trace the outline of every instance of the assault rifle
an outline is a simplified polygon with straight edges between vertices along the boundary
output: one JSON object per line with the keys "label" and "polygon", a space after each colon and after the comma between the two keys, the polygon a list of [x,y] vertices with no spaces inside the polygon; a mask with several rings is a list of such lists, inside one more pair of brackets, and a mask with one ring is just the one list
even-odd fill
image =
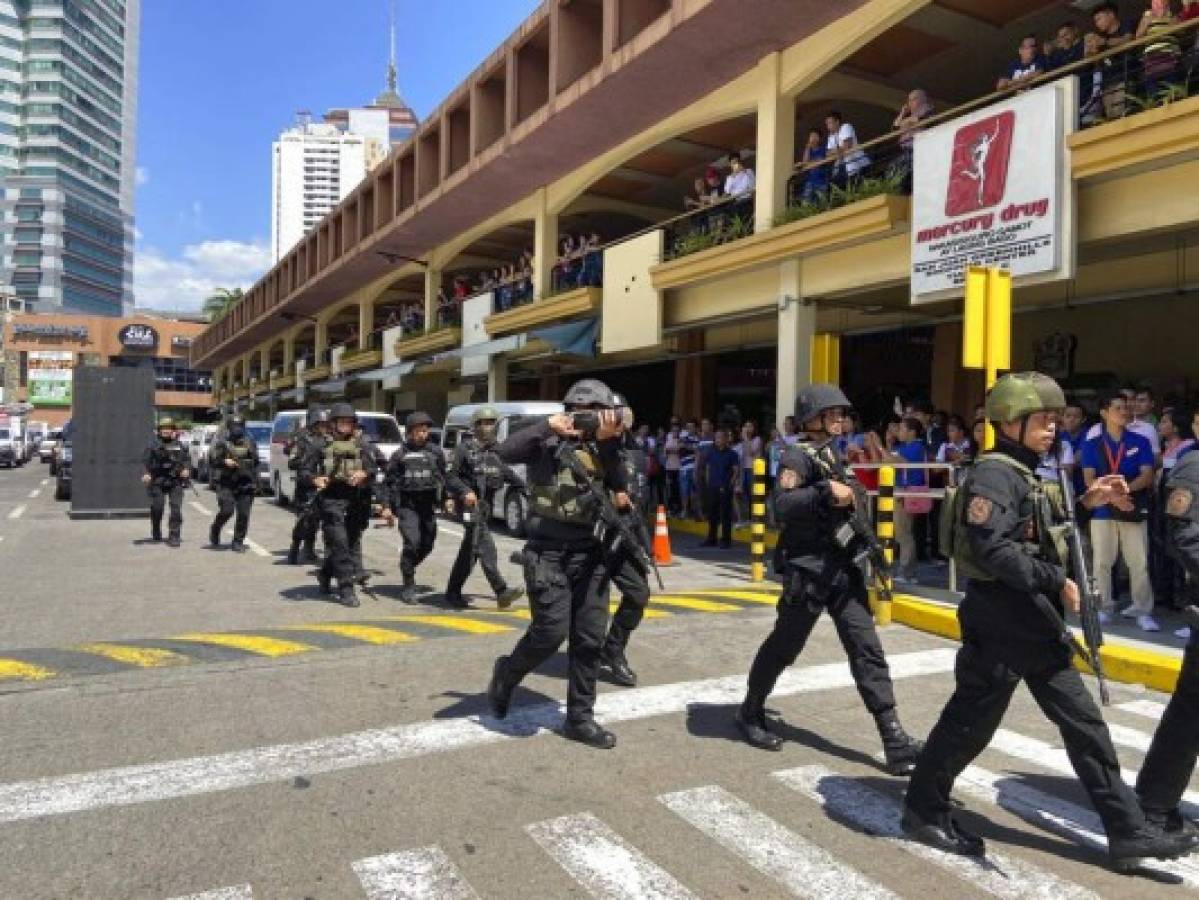
{"label": "assault rifle", "polygon": [[558,457],[569,469],[578,487],[585,491],[596,504],[599,517],[596,525],[597,535],[602,543],[606,545],[610,554],[624,552],[643,576],[647,577],[652,569],[660,589],[665,590],[656,562],[646,551],[644,546],[626,522],[606,491],[597,488],[580,460],[572,444],[563,441],[558,452]]}
{"label": "assault rifle", "polygon": [[1047,607],[1060,624],[1062,637],[1073,652],[1079,656],[1096,675],[1102,705],[1110,705],[1110,698],[1101,659],[1101,649],[1104,639],[1099,617],[1101,603],[1096,580],[1088,568],[1075,511],[1075,498],[1070,474],[1059,467],[1058,476],[1065,509],[1065,522],[1070,566],[1080,593],[1080,618],[1085,646],[1081,646],[1071,630],[1047,600],[1041,608]]}

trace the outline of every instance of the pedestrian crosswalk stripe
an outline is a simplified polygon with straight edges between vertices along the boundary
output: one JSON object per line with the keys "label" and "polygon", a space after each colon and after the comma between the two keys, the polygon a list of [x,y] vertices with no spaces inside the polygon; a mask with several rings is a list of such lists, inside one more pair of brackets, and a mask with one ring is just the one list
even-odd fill
{"label": "pedestrian crosswalk stripe", "polygon": [[391,621],[432,626],[475,634],[496,634],[512,631],[513,627],[506,625],[499,625],[495,623],[454,616],[426,614],[410,614],[405,615],[382,617],[380,621]]}
{"label": "pedestrian crosswalk stripe", "polygon": [[331,623],[314,623],[300,626],[289,626],[275,630],[303,632],[325,633],[378,645],[387,645],[411,642],[419,640],[417,636],[391,629],[367,625]]}
{"label": "pedestrian crosswalk stripe", "polygon": [[51,678],[56,675],[55,671],[38,665],[10,659],[0,659],[0,681],[13,680],[38,681]]}
{"label": "pedestrian crosswalk stripe", "polygon": [[762,873],[777,881],[794,895],[815,900],[841,900],[846,897],[874,900],[897,897],[894,893],[838,860],[822,848],[801,837],[717,785],[661,795],[658,799],[676,814]]}
{"label": "pedestrian crosswalk stripe", "polygon": [[1136,750],[1143,753],[1147,752],[1152,740],[1151,736],[1141,731],[1114,723],[1107,723],[1114,744]]}
{"label": "pedestrian crosswalk stripe", "polygon": [[351,864],[369,900],[478,900],[479,896],[443,850],[435,845],[418,849],[367,858]]}
{"label": "pedestrian crosswalk stripe", "polygon": [[206,892],[178,897],[172,900],[253,900],[253,892],[250,885],[246,884]]}
{"label": "pedestrian crosswalk stripe", "polygon": [[[265,746],[202,757],[194,757],[0,785],[0,823],[194,796],[334,772],[493,744],[561,727],[564,717],[559,703],[514,706],[503,722],[489,716],[432,720],[319,738],[305,742]],[[745,686],[741,675],[603,693],[596,700],[596,718],[605,725],[685,712],[694,705],[733,705],[743,698]],[[847,663],[839,662],[791,668],[781,676],[772,695],[776,698],[852,687],[854,682]],[[888,658],[892,680],[951,673],[957,652],[953,647],[894,654]]]}
{"label": "pedestrian crosswalk stripe", "polygon": [[184,664],[190,662],[189,658],[181,654],[162,649],[122,645],[107,643],[87,643],[72,647],[76,651],[100,656],[122,663],[142,668],[150,668]]}
{"label": "pedestrian crosswalk stripe", "polygon": [[1117,704],[1116,708],[1129,713],[1147,718],[1160,719],[1164,713],[1166,708],[1165,704],[1153,701],[1143,700],[1138,700]]}
{"label": "pedestrian crosswalk stripe", "polygon": [[257,556],[266,558],[271,556],[270,552],[254,541],[247,538],[244,542],[246,546]]}
{"label": "pedestrian crosswalk stripe", "polygon": [[814,765],[771,773],[781,782],[824,807],[833,818],[846,820],[869,835],[885,839],[890,846],[930,862],[991,895],[1009,900],[1041,900],[1047,896],[1063,900],[1097,900],[1098,895],[1089,889],[1060,879],[1050,872],[1014,857],[989,850],[985,861],[943,852],[914,841],[905,839],[899,824],[902,803],[850,778],[840,776],[824,766]]}
{"label": "pedestrian crosswalk stripe", "polygon": [[312,651],[317,649],[310,645],[268,637],[255,635],[222,633],[191,633],[174,637],[170,640],[207,644],[241,650],[255,654],[270,657],[280,657]]}
{"label": "pedestrian crosswalk stripe", "polygon": [[526,831],[556,862],[594,897],[603,900],[685,900],[696,896],[664,870],[651,861],[590,813],[580,813],[526,826]]}
{"label": "pedestrian crosswalk stripe", "polygon": [[210,510],[197,501],[190,501],[190,505],[197,511],[203,515],[208,516],[212,516],[213,514]]}
{"label": "pedestrian crosswalk stripe", "polygon": [[695,611],[711,613],[741,612],[742,607],[727,603],[723,603],[711,600],[671,595],[653,596],[650,603],[655,604],[681,608]]}

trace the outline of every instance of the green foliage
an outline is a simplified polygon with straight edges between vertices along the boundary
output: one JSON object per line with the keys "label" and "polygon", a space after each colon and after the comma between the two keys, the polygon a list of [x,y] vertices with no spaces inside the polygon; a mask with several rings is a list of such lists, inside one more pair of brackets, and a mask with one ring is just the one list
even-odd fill
{"label": "green foliage", "polygon": [[1179,83],[1166,84],[1150,96],[1134,92],[1129,92],[1126,97],[1125,116],[1130,114],[1143,112],[1150,109],[1167,106],[1172,103],[1187,99],[1190,95],[1189,78]]}
{"label": "green foliage", "polygon": [[798,221],[877,196],[901,194],[905,173],[902,169],[894,169],[880,176],[856,179],[844,188],[832,184],[826,191],[818,193],[811,201],[803,202],[790,206],[777,217],[774,222],[775,227]]}
{"label": "green foliage", "polygon": [[709,214],[707,230],[696,228],[681,235],[675,239],[667,254],[667,259],[678,259],[720,245],[741,239],[752,234],[754,230],[754,221],[752,216],[736,215],[729,216],[714,212]]}
{"label": "green foliage", "polygon": [[219,288],[206,299],[202,308],[202,312],[209,323],[214,323],[225,317],[243,298],[245,292],[240,288],[229,289],[225,288]]}

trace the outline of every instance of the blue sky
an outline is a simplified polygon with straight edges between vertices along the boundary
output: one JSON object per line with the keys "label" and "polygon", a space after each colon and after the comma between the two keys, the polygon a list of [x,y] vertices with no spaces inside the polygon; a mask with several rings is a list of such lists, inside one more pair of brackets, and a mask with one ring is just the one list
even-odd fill
{"label": "blue sky", "polygon": [[[194,309],[215,286],[249,286],[269,265],[270,144],[303,108],[319,117],[326,109],[364,104],[384,89],[388,54],[388,0],[142,0],[136,223],[139,235],[134,269],[137,304],[160,309]],[[397,0],[397,54],[400,92],[422,119],[540,4],[538,0]]]}

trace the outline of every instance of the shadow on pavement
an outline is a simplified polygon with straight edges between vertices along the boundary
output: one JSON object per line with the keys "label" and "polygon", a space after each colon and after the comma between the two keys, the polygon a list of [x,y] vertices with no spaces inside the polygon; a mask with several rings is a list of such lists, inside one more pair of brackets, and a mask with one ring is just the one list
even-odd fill
{"label": "shadow on pavement", "polygon": [[286,588],[280,591],[279,595],[285,600],[292,602],[323,602],[335,605],[340,605],[338,598],[335,594],[323,594],[317,584],[313,583],[308,585]]}

